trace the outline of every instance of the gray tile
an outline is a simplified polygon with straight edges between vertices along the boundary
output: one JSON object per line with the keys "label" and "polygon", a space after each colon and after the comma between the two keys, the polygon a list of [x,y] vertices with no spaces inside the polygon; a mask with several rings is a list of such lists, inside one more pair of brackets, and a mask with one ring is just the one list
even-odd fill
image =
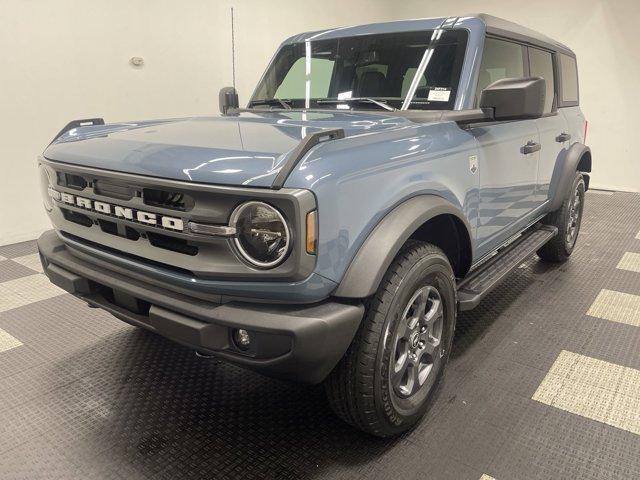
{"label": "gray tile", "polygon": [[12,260],[5,260],[0,262],[0,284],[8,281],[13,280],[35,274],[33,270]]}
{"label": "gray tile", "polygon": [[34,253],[38,252],[37,251],[36,241],[32,240],[15,244],[0,246],[0,255],[7,258],[11,258],[18,257]]}

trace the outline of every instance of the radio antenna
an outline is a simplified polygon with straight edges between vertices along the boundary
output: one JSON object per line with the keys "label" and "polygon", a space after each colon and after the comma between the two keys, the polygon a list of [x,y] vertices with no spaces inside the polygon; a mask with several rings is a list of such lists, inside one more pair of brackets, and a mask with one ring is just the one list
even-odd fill
{"label": "radio antenna", "polygon": [[232,83],[235,90],[236,85],[235,66],[235,49],[234,14],[234,9],[235,8],[231,7],[231,33],[232,55]]}

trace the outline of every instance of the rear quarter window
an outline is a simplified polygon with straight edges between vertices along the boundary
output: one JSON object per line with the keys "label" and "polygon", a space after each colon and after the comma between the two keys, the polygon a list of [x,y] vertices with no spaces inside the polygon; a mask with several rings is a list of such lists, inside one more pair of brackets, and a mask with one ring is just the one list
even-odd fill
{"label": "rear quarter window", "polygon": [[546,89],[544,113],[549,113],[553,111],[555,88],[554,75],[553,58],[551,53],[534,48],[529,48],[529,53],[530,75],[536,77],[542,77],[545,81]]}
{"label": "rear quarter window", "polygon": [[579,101],[578,88],[578,80],[576,59],[567,55],[561,54],[559,56],[560,61],[561,83],[561,98],[563,106],[568,106],[577,105]]}

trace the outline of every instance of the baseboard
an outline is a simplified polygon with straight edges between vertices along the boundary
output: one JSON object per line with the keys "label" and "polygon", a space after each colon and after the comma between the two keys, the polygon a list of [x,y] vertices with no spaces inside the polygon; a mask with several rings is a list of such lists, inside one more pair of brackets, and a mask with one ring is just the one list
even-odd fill
{"label": "baseboard", "polygon": [[640,193],[639,189],[634,189],[630,187],[621,186],[617,186],[597,184],[590,183],[589,187],[590,189],[599,190],[614,191],[634,193]]}
{"label": "baseboard", "polygon": [[0,238],[0,246],[8,245],[37,239],[40,235],[50,228],[43,228],[34,231],[17,233],[17,234],[2,235]]}

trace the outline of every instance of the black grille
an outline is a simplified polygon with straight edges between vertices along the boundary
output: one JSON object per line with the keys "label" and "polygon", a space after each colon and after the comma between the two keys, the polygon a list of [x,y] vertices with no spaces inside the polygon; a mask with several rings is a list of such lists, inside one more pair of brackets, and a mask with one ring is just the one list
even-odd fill
{"label": "black grille", "polygon": [[117,224],[114,222],[99,219],[98,223],[102,231],[106,233],[114,235],[118,235]]}
{"label": "black grille", "polygon": [[71,189],[78,190],[83,190],[87,185],[87,180],[81,176],[64,172],[56,172],[58,185],[66,187]]}
{"label": "black grille", "polygon": [[117,223],[106,220],[100,219],[99,218],[98,223],[102,231],[106,233],[119,236],[124,237],[128,239],[136,241],[140,238],[140,234],[134,229],[128,226],[121,226],[122,231],[119,231]]}
{"label": "black grille", "polygon": [[180,192],[175,192],[149,188],[143,188],[143,202],[147,205],[183,211],[193,208],[194,204],[194,200],[190,197]]}
{"label": "black grille", "polygon": [[193,256],[197,255],[198,251],[198,247],[189,244],[187,241],[164,235],[153,232],[147,232],[147,236],[149,241],[153,246],[180,253]]}
{"label": "black grille", "polygon": [[95,193],[100,195],[118,199],[123,200],[131,200],[135,194],[135,190],[130,186],[113,183],[102,180],[96,180],[94,185],[94,189]]}
{"label": "black grille", "polygon": [[90,217],[84,214],[66,209],[61,208],[64,218],[69,221],[86,227],[91,227],[93,223]]}

